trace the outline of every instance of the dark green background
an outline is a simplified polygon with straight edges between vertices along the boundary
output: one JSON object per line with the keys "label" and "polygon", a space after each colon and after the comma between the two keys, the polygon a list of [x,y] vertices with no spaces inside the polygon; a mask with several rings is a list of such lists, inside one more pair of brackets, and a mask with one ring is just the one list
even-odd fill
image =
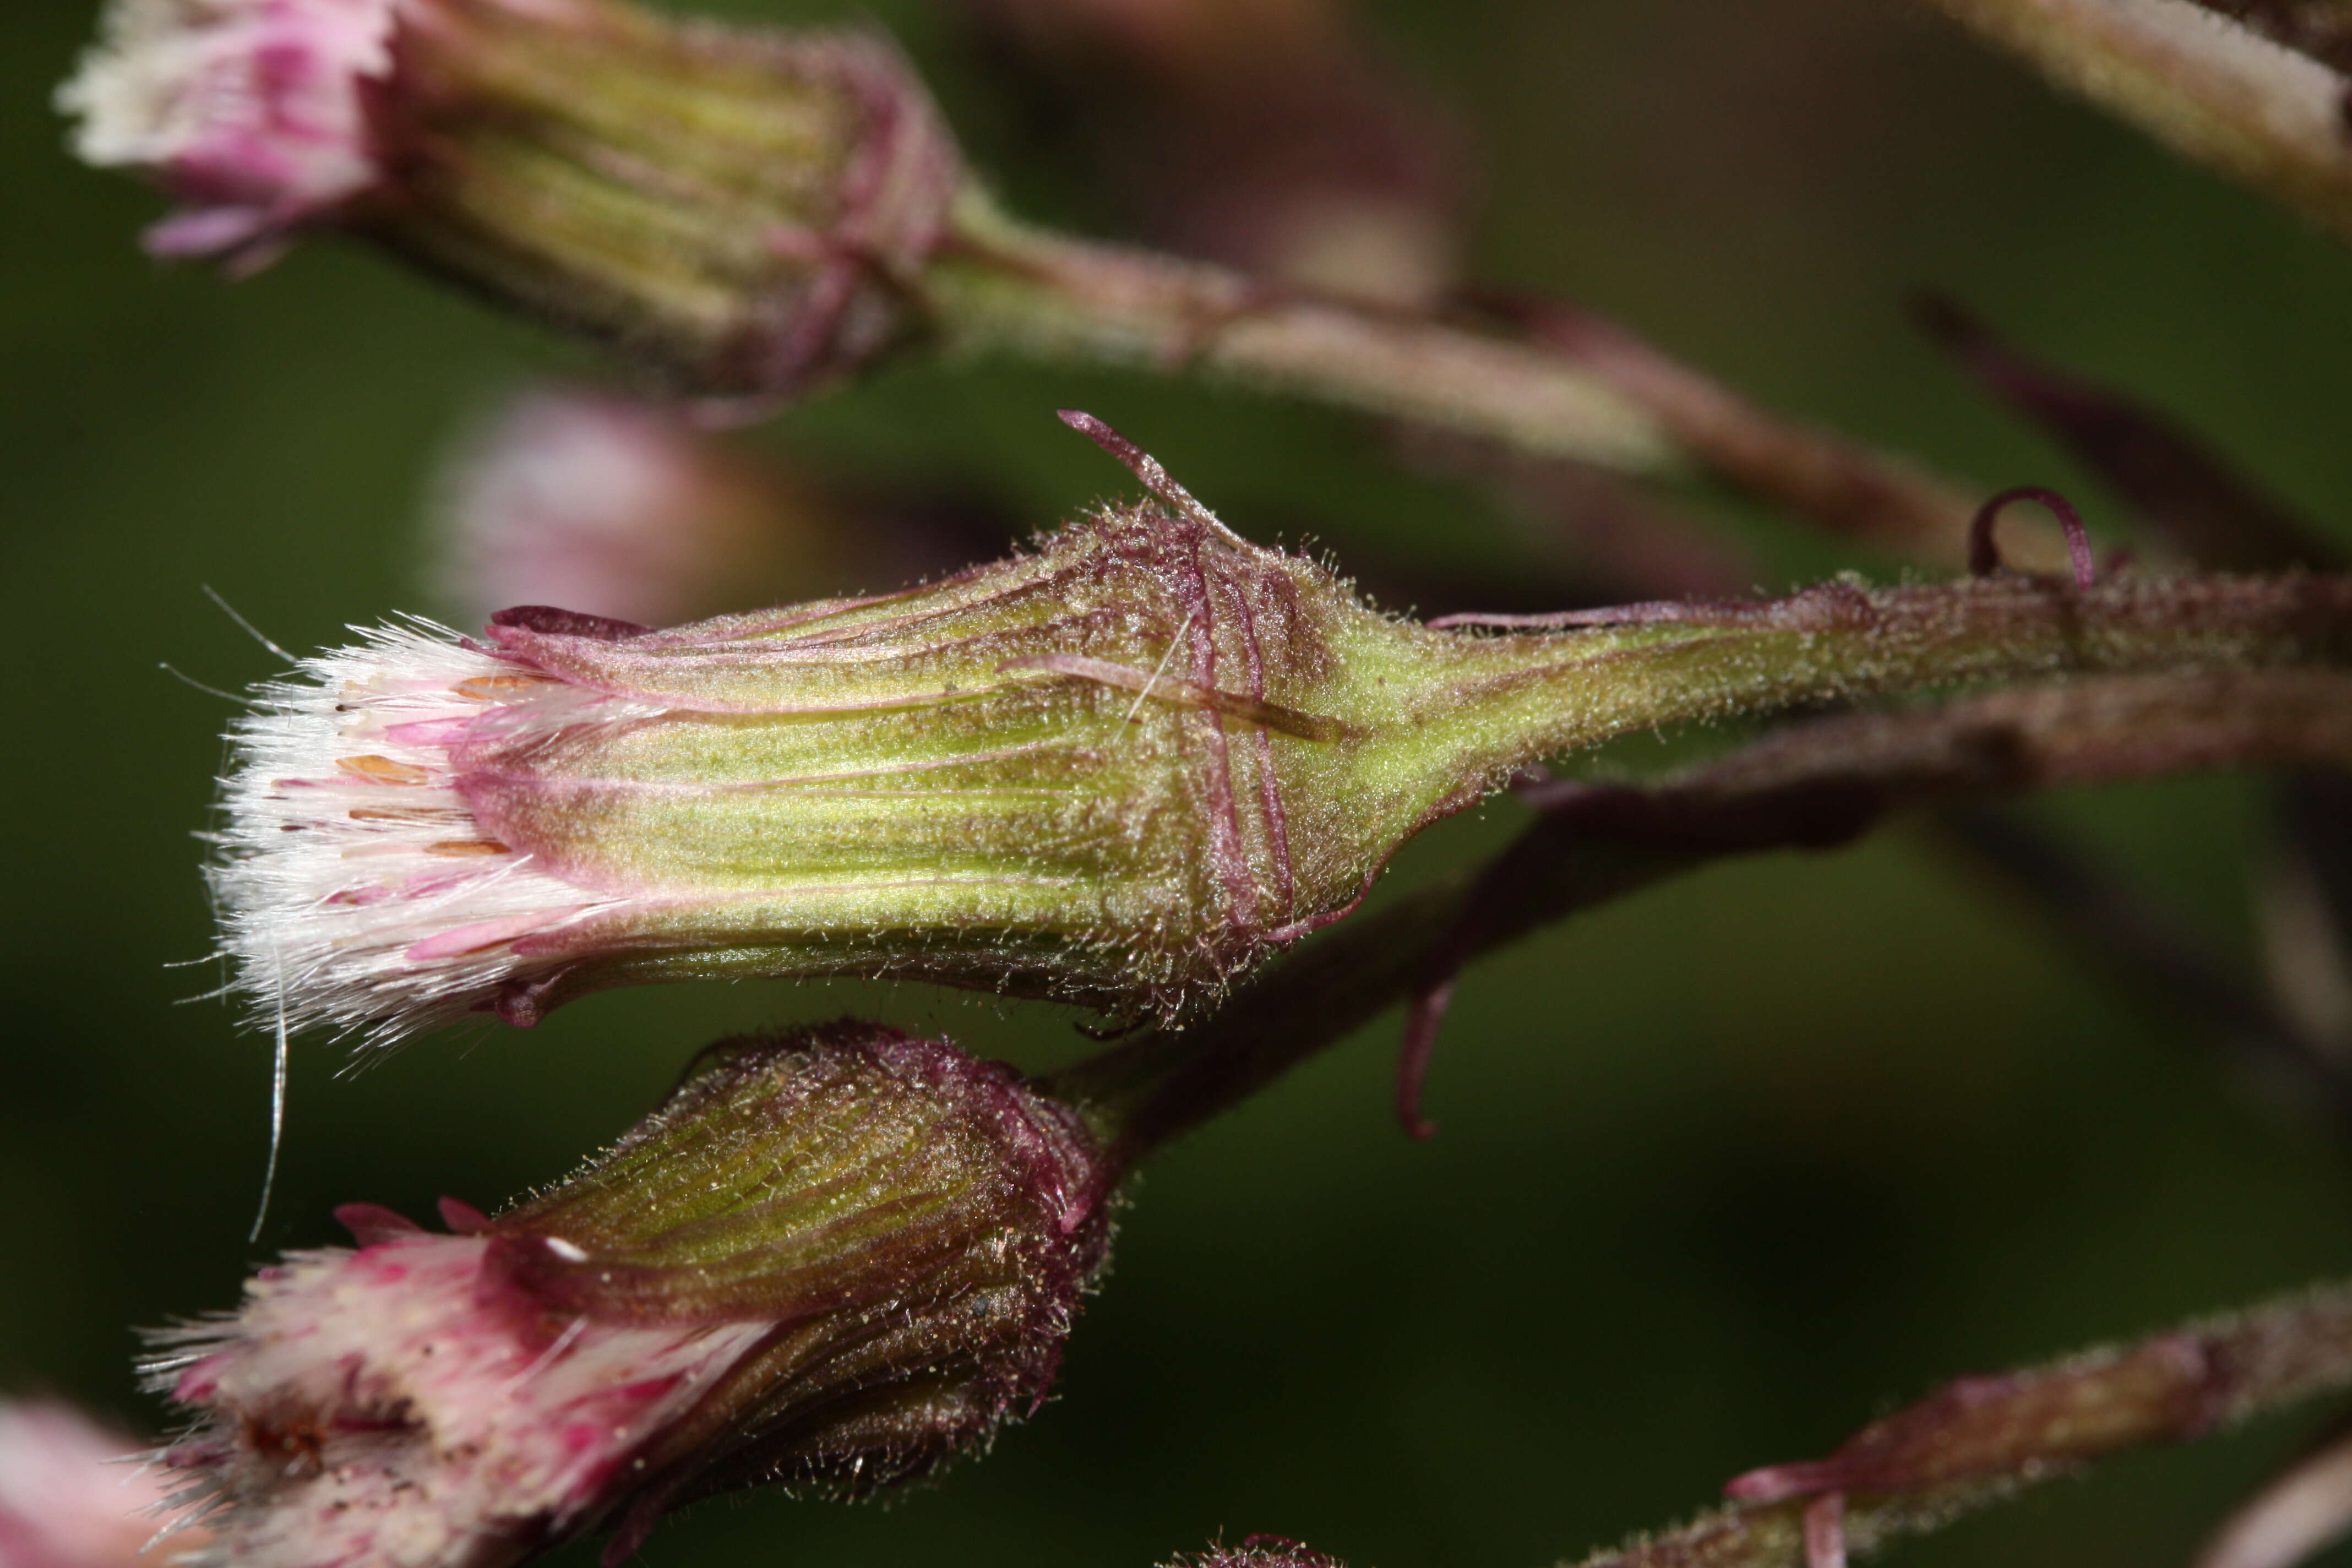
{"label": "dark green background", "polygon": [[[2229,1071],[2200,1041],[2076,967],[2035,921],[1899,832],[1835,858],[1777,858],[1696,876],[1524,944],[1465,984],[1432,1080],[1440,1139],[1410,1144],[1388,1118],[1391,1020],[1171,1153],[1139,1187],[1107,1288],[1080,1322],[1056,1402],[992,1455],[892,1509],[713,1504],[656,1535],[649,1563],[1141,1567],[1223,1531],[1299,1535],[1370,1568],[1532,1567],[1694,1510],[1734,1470],[1821,1451],[1860,1418],[1948,1373],[2001,1366],[2347,1269],[2352,1150]],[[422,1215],[443,1192],[486,1205],[557,1173],[646,1108],[693,1048],[723,1033],[857,1009],[940,1030],[1035,1067],[1076,1052],[1066,1016],[858,985],[720,984],[597,996],[533,1032],[462,1031],[358,1065],[321,1041],[298,1042],[285,1168],[263,1247],[244,1240],[264,1161],[268,1047],[204,992],[209,926],[196,869],[226,708],[156,668],[234,688],[274,664],[199,594],[207,583],[284,645],[304,650],[420,598],[417,520],[430,461],[461,415],[570,353],[352,248],[315,244],[251,283],[150,265],[132,244],[155,199],[68,162],[47,97],[91,27],[79,0],[0,5],[0,517],[5,517],[5,1070],[0,1070],[0,1390],[60,1390],[140,1426],[159,1419],[130,1384],[131,1326],[225,1305],[268,1248],[335,1241],[329,1206],[363,1197]],[[1394,50],[1465,104],[1493,153],[1475,275],[1591,302],[1769,400],[1990,482],[2053,482],[2096,502],[2090,481],[1962,384],[1902,324],[1900,300],[1922,282],[1951,288],[2030,343],[2168,405],[2319,517],[2352,516],[2352,443],[2345,440],[2352,254],[2039,87],[1896,0],[1401,0],[1371,8]],[[1125,481],[1050,416],[1073,403],[1110,417],[1245,531],[1513,571],[1512,537],[1473,491],[1398,478],[1371,433],[1345,417],[1126,377],[994,365],[901,368],[778,421],[766,439],[847,473],[978,485],[1043,525]],[[2127,1462],[1903,1553],[1918,1563],[2173,1563],[2242,1489],[2311,1431],[2311,1420]],[[2051,803],[2245,951],[2242,869],[2257,798],[2242,783],[2203,780]],[[1108,224],[1079,149],[1037,147],[940,5],[877,4],[935,80],[976,157],[1039,216]],[[1406,879],[1501,841],[1521,815],[1507,803],[1429,835],[1395,872]],[[1770,587],[1855,562],[1727,511],[1772,549]],[[736,15],[800,18],[794,0],[736,0]]]}

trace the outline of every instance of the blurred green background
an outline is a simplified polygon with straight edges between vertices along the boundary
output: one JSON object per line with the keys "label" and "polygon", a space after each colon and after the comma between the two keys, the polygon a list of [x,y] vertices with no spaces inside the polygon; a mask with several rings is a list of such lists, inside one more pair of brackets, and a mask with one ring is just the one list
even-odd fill
{"label": "blurred green background", "polygon": [[[1541,1564],[1694,1510],[1735,1470],[1822,1451],[1859,1420],[1945,1375],[2030,1359],[2352,1269],[2352,1148],[2156,1011],[2080,968],[2030,915],[1899,830],[1833,858],[1780,857],[1710,870],[1553,931],[1473,972],[1430,1085],[1439,1139],[1411,1144],[1389,1118],[1392,1018],[1172,1152],[1139,1186],[1106,1289],[1080,1321],[1055,1403],[982,1461],[887,1510],[752,1500],[705,1507],[655,1535],[650,1564],[1144,1564],[1255,1530],[1303,1538],[1366,1568]],[[297,1041],[284,1167],[261,1245],[245,1240],[266,1155],[268,1047],[206,992],[209,924],[197,868],[228,707],[158,670],[234,689],[275,665],[201,595],[207,584],[286,647],[304,651],[423,597],[419,526],[432,461],[462,416],[572,353],[347,246],[310,245],[249,283],[148,263],[132,242],[157,199],[70,163],[47,98],[93,26],[83,0],[0,5],[0,503],[10,602],[0,641],[10,700],[0,1175],[0,1391],[58,1391],[148,1430],[161,1415],[132,1389],[131,1327],[226,1305],[268,1251],[340,1240],[328,1208],[362,1197],[420,1215],[444,1192],[486,1205],[554,1174],[646,1110],[694,1048],[724,1033],[859,1010],[1043,1068],[1077,1053],[1068,1015],[859,984],[696,986],[596,996],[532,1031],[459,1031],[362,1061],[320,1040]],[[2352,254],[2042,88],[1895,0],[1381,0],[1370,16],[1390,50],[1463,109],[1489,157],[1473,275],[1591,303],[1765,399],[1985,481],[2056,483],[2120,526],[2089,479],[1961,383],[1903,323],[1901,300],[1923,283],[1952,289],[2024,342],[2170,407],[2315,516],[2352,518],[2352,443],[2344,438]],[[1473,489],[1400,477],[1377,435],[1351,418],[1139,378],[992,365],[908,365],[777,420],[760,439],[848,473],[975,488],[1045,525],[1126,481],[1050,411],[1089,407],[1150,447],[1239,528],[1443,569],[1515,571],[1528,547]],[[2312,1433],[2317,1413],[2230,1439],[2133,1459],[1903,1552],[1906,1563],[2175,1563],[2242,1491]],[[2200,781],[2047,802],[2247,953],[2242,866],[2259,797],[2244,781]],[[1080,150],[1034,137],[948,5],[877,0],[985,168],[1033,215],[1097,229],[1113,220]],[[1500,844],[1522,816],[1506,802],[1429,834],[1397,868],[1404,881]],[[1859,560],[1718,505],[1781,585]],[[812,0],[733,0],[730,15],[793,20],[844,11]]]}

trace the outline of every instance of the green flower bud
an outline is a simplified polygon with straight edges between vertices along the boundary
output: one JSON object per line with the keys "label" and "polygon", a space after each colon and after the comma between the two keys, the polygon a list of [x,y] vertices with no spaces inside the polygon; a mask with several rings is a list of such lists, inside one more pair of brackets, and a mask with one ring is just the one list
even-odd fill
{"label": "green flower bud", "polygon": [[256,1278],[236,1314],[160,1335],[150,1380],[198,1419],[162,1460],[213,1529],[193,1563],[252,1568],[501,1568],[594,1529],[617,1530],[606,1563],[625,1560],[667,1510],[713,1494],[766,1483],[854,1497],[929,1473],[1043,1403],[1080,1299],[1108,1251],[1107,1168],[1076,1115],[998,1065],[876,1026],[847,1021],[784,1038],[718,1046],[667,1103],[572,1178],[492,1219],[445,1199],[446,1236],[366,1204],[338,1211],[361,1246],[296,1254]]}

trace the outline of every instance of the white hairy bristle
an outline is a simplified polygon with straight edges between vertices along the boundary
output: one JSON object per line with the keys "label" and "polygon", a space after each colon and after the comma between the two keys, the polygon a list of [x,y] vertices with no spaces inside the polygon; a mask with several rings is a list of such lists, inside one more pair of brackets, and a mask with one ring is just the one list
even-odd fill
{"label": "white hairy bristle", "polygon": [[535,676],[528,667],[471,647],[443,628],[422,623],[362,630],[363,642],[301,661],[293,676],[260,687],[256,707],[233,726],[234,772],[225,781],[219,858],[211,875],[236,985],[252,1001],[257,1023],[297,1031],[320,1025],[381,1041],[465,1016],[523,968],[510,943],[611,907],[615,901],[562,879],[483,833],[453,783],[450,747],[459,735],[511,738],[576,722],[588,706],[634,712],[632,706]]}

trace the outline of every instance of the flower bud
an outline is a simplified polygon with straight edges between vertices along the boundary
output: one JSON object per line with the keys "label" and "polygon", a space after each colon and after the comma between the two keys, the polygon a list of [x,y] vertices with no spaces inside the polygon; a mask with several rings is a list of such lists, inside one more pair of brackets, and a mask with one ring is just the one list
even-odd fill
{"label": "flower bud", "polygon": [[665,632],[540,607],[501,612],[480,643],[403,626],[308,662],[242,723],[216,888],[245,985],[270,1016],[394,1034],[486,1008],[527,1024],[566,997],[621,983],[704,975],[875,973],[1067,999],[1122,1012],[1169,1011],[1351,902],[1395,846],[1432,816],[1475,798],[1519,751],[1476,704],[1445,698],[1463,678],[1498,678],[1505,641],[1430,632],[1376,615],[1316,563],[1243,542],[1184,497],[1185,505],[1113,507],[1042,542],[1037,552],[899,594],[729,616]]}
{"label": "flower bud", "polygon": [[761,397],[786,395],[865,362],[906,328],[899,289],[934,247],[962,177],[958,153],[926,95],[893,47],[875,33],[750,31],[684,25],[608,0],[113,0],[103,44],[59,94],[59,106],[81,120],[75,145],[86,161],[146,172],[184,206],[148,237],[161,255],[264,258],[301,226],[328,223],[366,234],[425,266],[543,318],[604,338],[698,394]]}
{"label": "flower bud", "polygon": [[248,1568],[498,1568],[600,1527],[618,1530],[605,1562],[631,1553],[663,1510],[717,1492],[771,1483],[855,1497],[930,1472],[1043,1402],[1081,1294],[1103,1260],[1108,1236],[1097,1154],[1073,1112],[950,1046],[846,1021],[778,1040],[744,1039],[717,1047],[667,1104],[570,1180],[491,1220],[445,1199],[451,1235],[430,1234],[373,1205],[338,1211],[362,1245],[294,1254],[253,1279],[236,1315],[164,1333],[150,1377],[201,1423],[164,1460],[214,1511],[214,1563]]}
{"label": "flower bud", "polygon": [[180,1563],[205,1542],[202,1529],[178,1529],[147,1552],[162,1530],[168,1491],[136,1444],[102,1427],[72,1405],[52,1401],[0,1400],[0,1564],[12,1568],[162,1568]]}
{"label": "flower bud", "polygon": [[919,979],[1176,1019],[1245,968],[1354,906],[1395,847],[1432,820],[1475,802],[1526,763],[1635,729],[1802,700],[2002,675],[2341,661],[2348,584],[2336,579],[2066,585],[2023,578],[1868,593],[1842,583],[1776,601],[1675,604],[1552,617],[1548,636],[1484,636],[1382,616],[1318,563],[1239,539],[1143,456],[1083,416],[1071,416],[1133,464],[1160,499],[1101,510],[1017,557],[896,594],[730,616],[665,631],[539,606],[501,612],[478,643],[413,623],[308,661],[238,724],[215,888],[240,984],[271,1022],[371,1029],[380,1039],[484,1009],[527,1025],[566,998],[616,984],[707,976],[859,974]]}

